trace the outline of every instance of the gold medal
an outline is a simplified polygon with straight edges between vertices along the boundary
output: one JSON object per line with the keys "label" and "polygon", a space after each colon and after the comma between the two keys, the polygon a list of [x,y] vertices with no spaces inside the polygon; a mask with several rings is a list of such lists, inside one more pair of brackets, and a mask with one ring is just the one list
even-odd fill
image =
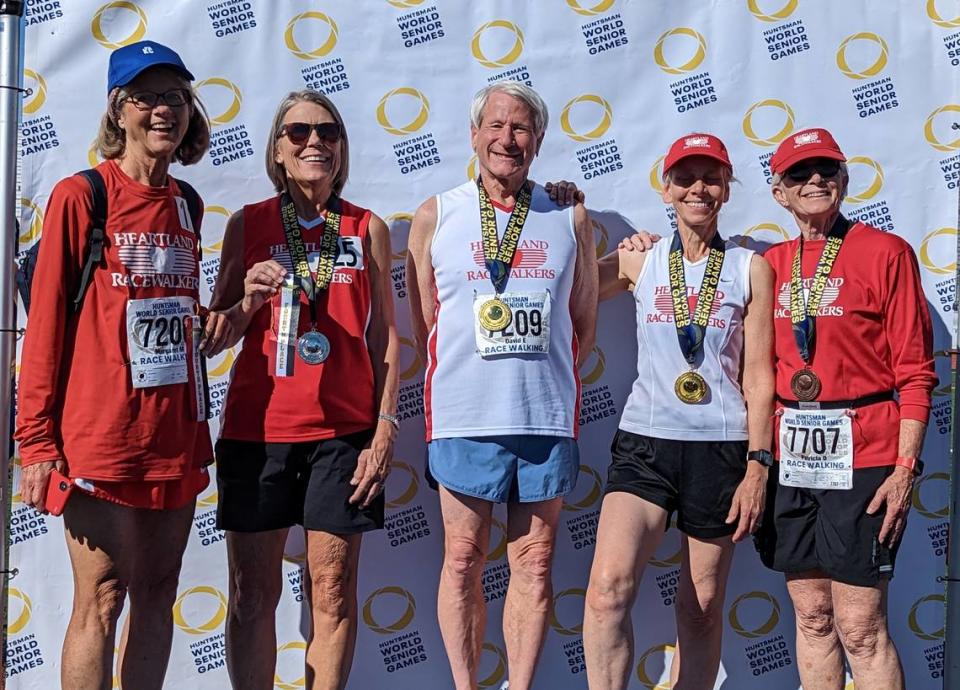
{"label": "gold medal", "polygon": [[695,404],[703,401],[706,396],[708,389],[705,379],[698,373],[694,371],[687,371],[682,374],[676,379],[675,386],[675,393],[680,400],[687,404]]}
{"label": "gold medal", "polygon": [[494,298],[484,302],[479,308],[478,319],[481,326],[485,329],[492,332],[499,332],[504,330],[509,326],[512,321],[512,313],[510,307],[504,302],[498,298]]}
{"label": "gold medal", "polygon": [[810,369],[805,368],[795,372],[791,378],[790,386],[793,393],[799,401],[807,402],[815,400],[819,396],[822,387],[819,377]]}

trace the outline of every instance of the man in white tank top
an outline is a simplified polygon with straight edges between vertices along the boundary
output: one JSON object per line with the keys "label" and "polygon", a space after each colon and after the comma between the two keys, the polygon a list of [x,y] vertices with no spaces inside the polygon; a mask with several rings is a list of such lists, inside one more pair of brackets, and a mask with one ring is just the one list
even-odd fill
{"label": "man in white tank top", "polygon": [[504,605],[503,624],[511,690],[528,690],[544,639],[552,595],[551,570],[556,528],[564,495],[572,490],[580,467],[576,443],[580,386],[577,370],[579,356],[593,347],[598,285],[593,235],[584,205],[564,209],[551,202],[543,188],[527,178],[529,169],[540,148],[547,122],[546,106],[534,90],[512,80],[488,86],[476,94],[471,111],[471,135],[480,177],[426,201],[416,212],[410,231],[407,278],[414,333],[427,365],[424,398],[430,477],[438,485],[445,532],[445,549],[438,596],[439,623],[457,690],[475,689],[486,620],[481,581],[495,502],[508,502],[510,582]]}

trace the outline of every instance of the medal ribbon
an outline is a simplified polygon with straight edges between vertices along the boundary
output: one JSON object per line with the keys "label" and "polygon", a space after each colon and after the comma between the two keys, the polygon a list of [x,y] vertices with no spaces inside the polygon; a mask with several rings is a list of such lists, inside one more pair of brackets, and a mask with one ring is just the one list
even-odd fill
{"label": "medal ribbon", "polygon": [[309,301],[311,324],[315,329],[317,320],[317,308],[316,304],[319,292],[329,287],[334,273],[336,261],[339,255],[339,238],[341,219],[339,199],[335,196],[330,199],[326,215],[323,234],[321,239],[317,269],[315,279],[311,272],[295,206],[286,192],[281,199],[281,219],[296,278],[297,286],[304,291]]}
{"label": "medal ribbon", "polygon": [[675,232],[668,259],[669,276],[675,324],[680,348],[687,362],[693,366],[698,351],[702,348],[706,329],[711,311],[715,300],[725,253],[724,242],[717,233],[711,241],[706,267],[697,298],[697,303],[692,320],[689,311],[683,259],[683,248],[679,232]]}
{"label": "medal ribbon", "polygon": [[801,357],[806,365],[811,361],[815,338],[815,319],[829,276],[836,261],[843,241],[850,226],[849,221],[841,215],[838,215],[819,258],[810,287],[805,305],[801,272],[801,262],[803,247],[803,239],[801,235],[791,268],[790,301],[792,330]]}
{"label": "medal ribbon", "polygon": [[517,195],[515,205],[505,229],[502,241],[498,241],[496,213],[487,193],[478,176],[477,181],[479,196],[481,232],[484,260],[496,293],[502,293],[510,273],[510,268],[518,246],[521,233],[530,208],[531,196],[529,185],[525,183]]}

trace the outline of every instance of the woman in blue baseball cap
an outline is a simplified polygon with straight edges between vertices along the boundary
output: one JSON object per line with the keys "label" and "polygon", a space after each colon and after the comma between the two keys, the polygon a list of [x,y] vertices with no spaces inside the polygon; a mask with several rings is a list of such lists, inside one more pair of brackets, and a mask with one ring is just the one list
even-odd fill
{"label": "woman in blue baseball cap", "polygon": [[129,610],[120,644],[120,679],[124,688],[161,689],[171,646],[172,616],[183,552],[189,536],[196,496],[210,482],[205,468],[212,460],[200,350],[204,339],[199,312],[199,233],[203,205],[189,186],[167,175],[170,163],[195,164],[209,147],[210,130],[206,114],[191,90],[192,75],[173,49],[147,40],[114,50],[109,61],[107,107],[96,142],[104,161],[93,170],[61,180],[51,193],[32,289],[30,317],[22,355],[17,432],[23,469],[19,488],[24,502],[42,511],[62,509],[75,586],[72,613],[62,650],[61,688],[111,688],[117,622],[128,597]]}

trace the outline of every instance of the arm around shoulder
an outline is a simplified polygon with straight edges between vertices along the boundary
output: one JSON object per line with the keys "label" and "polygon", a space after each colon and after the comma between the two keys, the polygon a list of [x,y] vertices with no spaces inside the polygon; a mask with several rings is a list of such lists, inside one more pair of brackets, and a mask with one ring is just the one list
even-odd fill
{"label": "arm around shoulder", "polygon": [[599,275],[593,231],[588,212],[582,203],[577,203],[574,208],[574,226],[577,243],[577,254],[571,306],[571,315],[579,346],[579,357],[581,362],[595,345],[597,312],[599,295]]}

